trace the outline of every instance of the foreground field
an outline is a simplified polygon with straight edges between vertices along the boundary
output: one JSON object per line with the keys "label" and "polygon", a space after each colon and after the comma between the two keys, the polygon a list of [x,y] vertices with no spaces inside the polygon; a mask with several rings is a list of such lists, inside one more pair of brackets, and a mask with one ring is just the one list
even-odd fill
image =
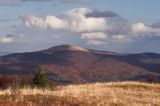
{"label": "foreground field", "polygon": [[93,84],[75,85],[63,86],[59,86],[53,91],[48,90],[32,89],[18,89],[20,90],[14,89],[9,89],[1,91],[0,92],[0,106],[11,106],[9,105],[16,106],[160,106],[160,85],[158,84],[151,84],[135,82],[119,82],[115,83],[99,83]]}

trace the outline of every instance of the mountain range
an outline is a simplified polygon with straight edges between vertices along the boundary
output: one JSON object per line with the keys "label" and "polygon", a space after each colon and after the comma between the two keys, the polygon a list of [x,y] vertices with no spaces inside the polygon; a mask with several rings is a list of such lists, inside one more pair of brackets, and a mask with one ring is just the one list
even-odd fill
{"label": "mountain range", "polygon": [[0,52],[0,56],[4,56],[10,54],[12,53],[6,52]]}
{"label": "mountain range", "polygon": [[149,75],[154,75],[159,81],[160,79],[160,54],[152,53],[127,54],[96,50],[88,49],[73,45],[60,45],[43,50],[34,52],[18,53],[12,54],[5,56],[0,57],[0,74],[2,75],[6,75],[10,76],[14,75],[33,76],[37,71],[38,67],[43,66],[47,74],[48,78],[54,82],[59,83],[85,83],[102,82],[113,81],[136,80],[146,80]]}

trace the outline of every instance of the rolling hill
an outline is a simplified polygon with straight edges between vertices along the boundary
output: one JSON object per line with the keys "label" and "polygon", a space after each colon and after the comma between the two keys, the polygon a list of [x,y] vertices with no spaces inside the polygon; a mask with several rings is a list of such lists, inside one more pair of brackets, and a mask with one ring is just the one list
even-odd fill
{"label": "rolling hill", "polygon": [[91,82],[89,83],[96,82],[114,81],[135,80],[146,80],[148,76],[149,75],[153,75],[157,77],[158,80],[160,77],[160,54],[151,53],[131,54],[123,54],[111,52],[104,51],[100,51],[88,49],[73,45],[59,45],[61,46],[56,46],[48,49],[35,52],[13,54],[1,57],[0,58],[0,74],[3,75],[21,75],[30,76],[35,74],[38,67],[41,66],[45,67],[48,77],[53,81],[59,83],[84,83]]}

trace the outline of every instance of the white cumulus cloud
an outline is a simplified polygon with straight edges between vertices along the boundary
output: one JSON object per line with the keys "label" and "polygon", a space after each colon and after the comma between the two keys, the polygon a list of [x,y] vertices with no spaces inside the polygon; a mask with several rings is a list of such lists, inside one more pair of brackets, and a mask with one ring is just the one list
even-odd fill
{"label": "white cumulus cloud", "polygon": [[90,39],[97,40],[102,39],[102,40],[107,38],[106,34],[102,32],[92,32],[90,33],[82,33],[81,36],[82,39]]}
{"label": "white cumulus cloud", "polygon": [[30,27],[35,27],[43,29],[49,29],[47,28],[54,29],[61,29],[70,31],[74,33],[78,33],[80,34],[82,39],[86,39],[90,40],[95,39],[99,40],[102,39],[106,39],[106,35],[105,31],[107,30],[107,23],[105,18],[89,17],[89,18],[84,15],[86,14],[93,11],[92,9],[84,8],[78,8],[76,9],[70,10],[65,12],[58,17],[54,16],[39,17],[31,15],[27,15],[23,17],[24,22],[25,26]]}
{"label": "white cumulus cloud", "polygon": [[112,38],[114,40],[129,40],[129,37],[126,35],[113,35]]}
{"label": "white cumulus cloud", "polygon": [[0,43],[10,43],[14,41],[13,38],[9,37],[1,37],[0,39]]}
{"label": "white cumulus cloud", "polygon": [[68,26],[67,23],[66,23],[62,20],[54,16],[48,16],[44,18],[37,17],[32,15],[28,15],[24,17],[25,22],[24,20],[24,22],[27,27],[38,27],[42,29],[52,28],[55,29],[64,29]]}
{"label": "white cumulus cloud", "polygon": [[86,8],[78,8],[70,10],[64,12],[58,16],[50,16],[40,17],[32,15],[27,15],[23,17],[23,19],[25,26],[30,27],[35,27],[43,29],[48,29],[48,28],[56,30],[70,31],[70,32],[78,34],[82,40],[86,40],[87,44],[91,44],[96,45],[105,44],[108,40],[108,39],[112,40],[121,41],[127,41],[133,38],[138,38],[141,36],[145,37],[148,36],[155,36],[160,35],[160,28],[158,27],[153,27],[148,25],[148,26],[143,23],[138,23],[132,24],[123,18],[118,14],[110,11],[100,11],[92,9]]}
{"label": "white cumulus cloud", "polygon": [[99,45],[106,44],[106,42],[95,40],[89,40],[88,42],[87,40],[87,45]]}
{"label": "white cumulus cloud", "polygon": [[54,16],[46,16],[45,18],[43,17],[38,17],[31,15],[24,16],[24,22],[26,26],[31,27],[38,27],[44,29],[50,28],[57,29],[64,29],[69,30],[73,32],[81,33],[84,32],[101,31],[105,31],[106,29],[106,20],[103,18],[86,18],[85,15],[88,12],[92,10],[84,8],[80,8],[78,9],[74,9],[66,12],[62,15],[66,18],[61,18]]}
{"label": "white cumulus cloud", "polygon": [[142,33],[153,32],[155,30],[150,27],[146,26],[142,23],[137,23],[132,25],[133,32],[138,33]]}

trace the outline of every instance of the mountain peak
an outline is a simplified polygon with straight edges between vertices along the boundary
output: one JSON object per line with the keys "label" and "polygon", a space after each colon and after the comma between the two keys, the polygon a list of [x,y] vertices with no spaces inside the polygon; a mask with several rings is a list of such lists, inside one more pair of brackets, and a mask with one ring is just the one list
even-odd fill
{"label": "mountain peak", "polygon": [[49,51],[67,51],[65,50],[70,51],[81,51],[86,52],[90,51],[86,49],[79,46],[74,45],[70,45],[66,44],[67,45],[61,45],[49,48],[49,49],[46,50]]}

